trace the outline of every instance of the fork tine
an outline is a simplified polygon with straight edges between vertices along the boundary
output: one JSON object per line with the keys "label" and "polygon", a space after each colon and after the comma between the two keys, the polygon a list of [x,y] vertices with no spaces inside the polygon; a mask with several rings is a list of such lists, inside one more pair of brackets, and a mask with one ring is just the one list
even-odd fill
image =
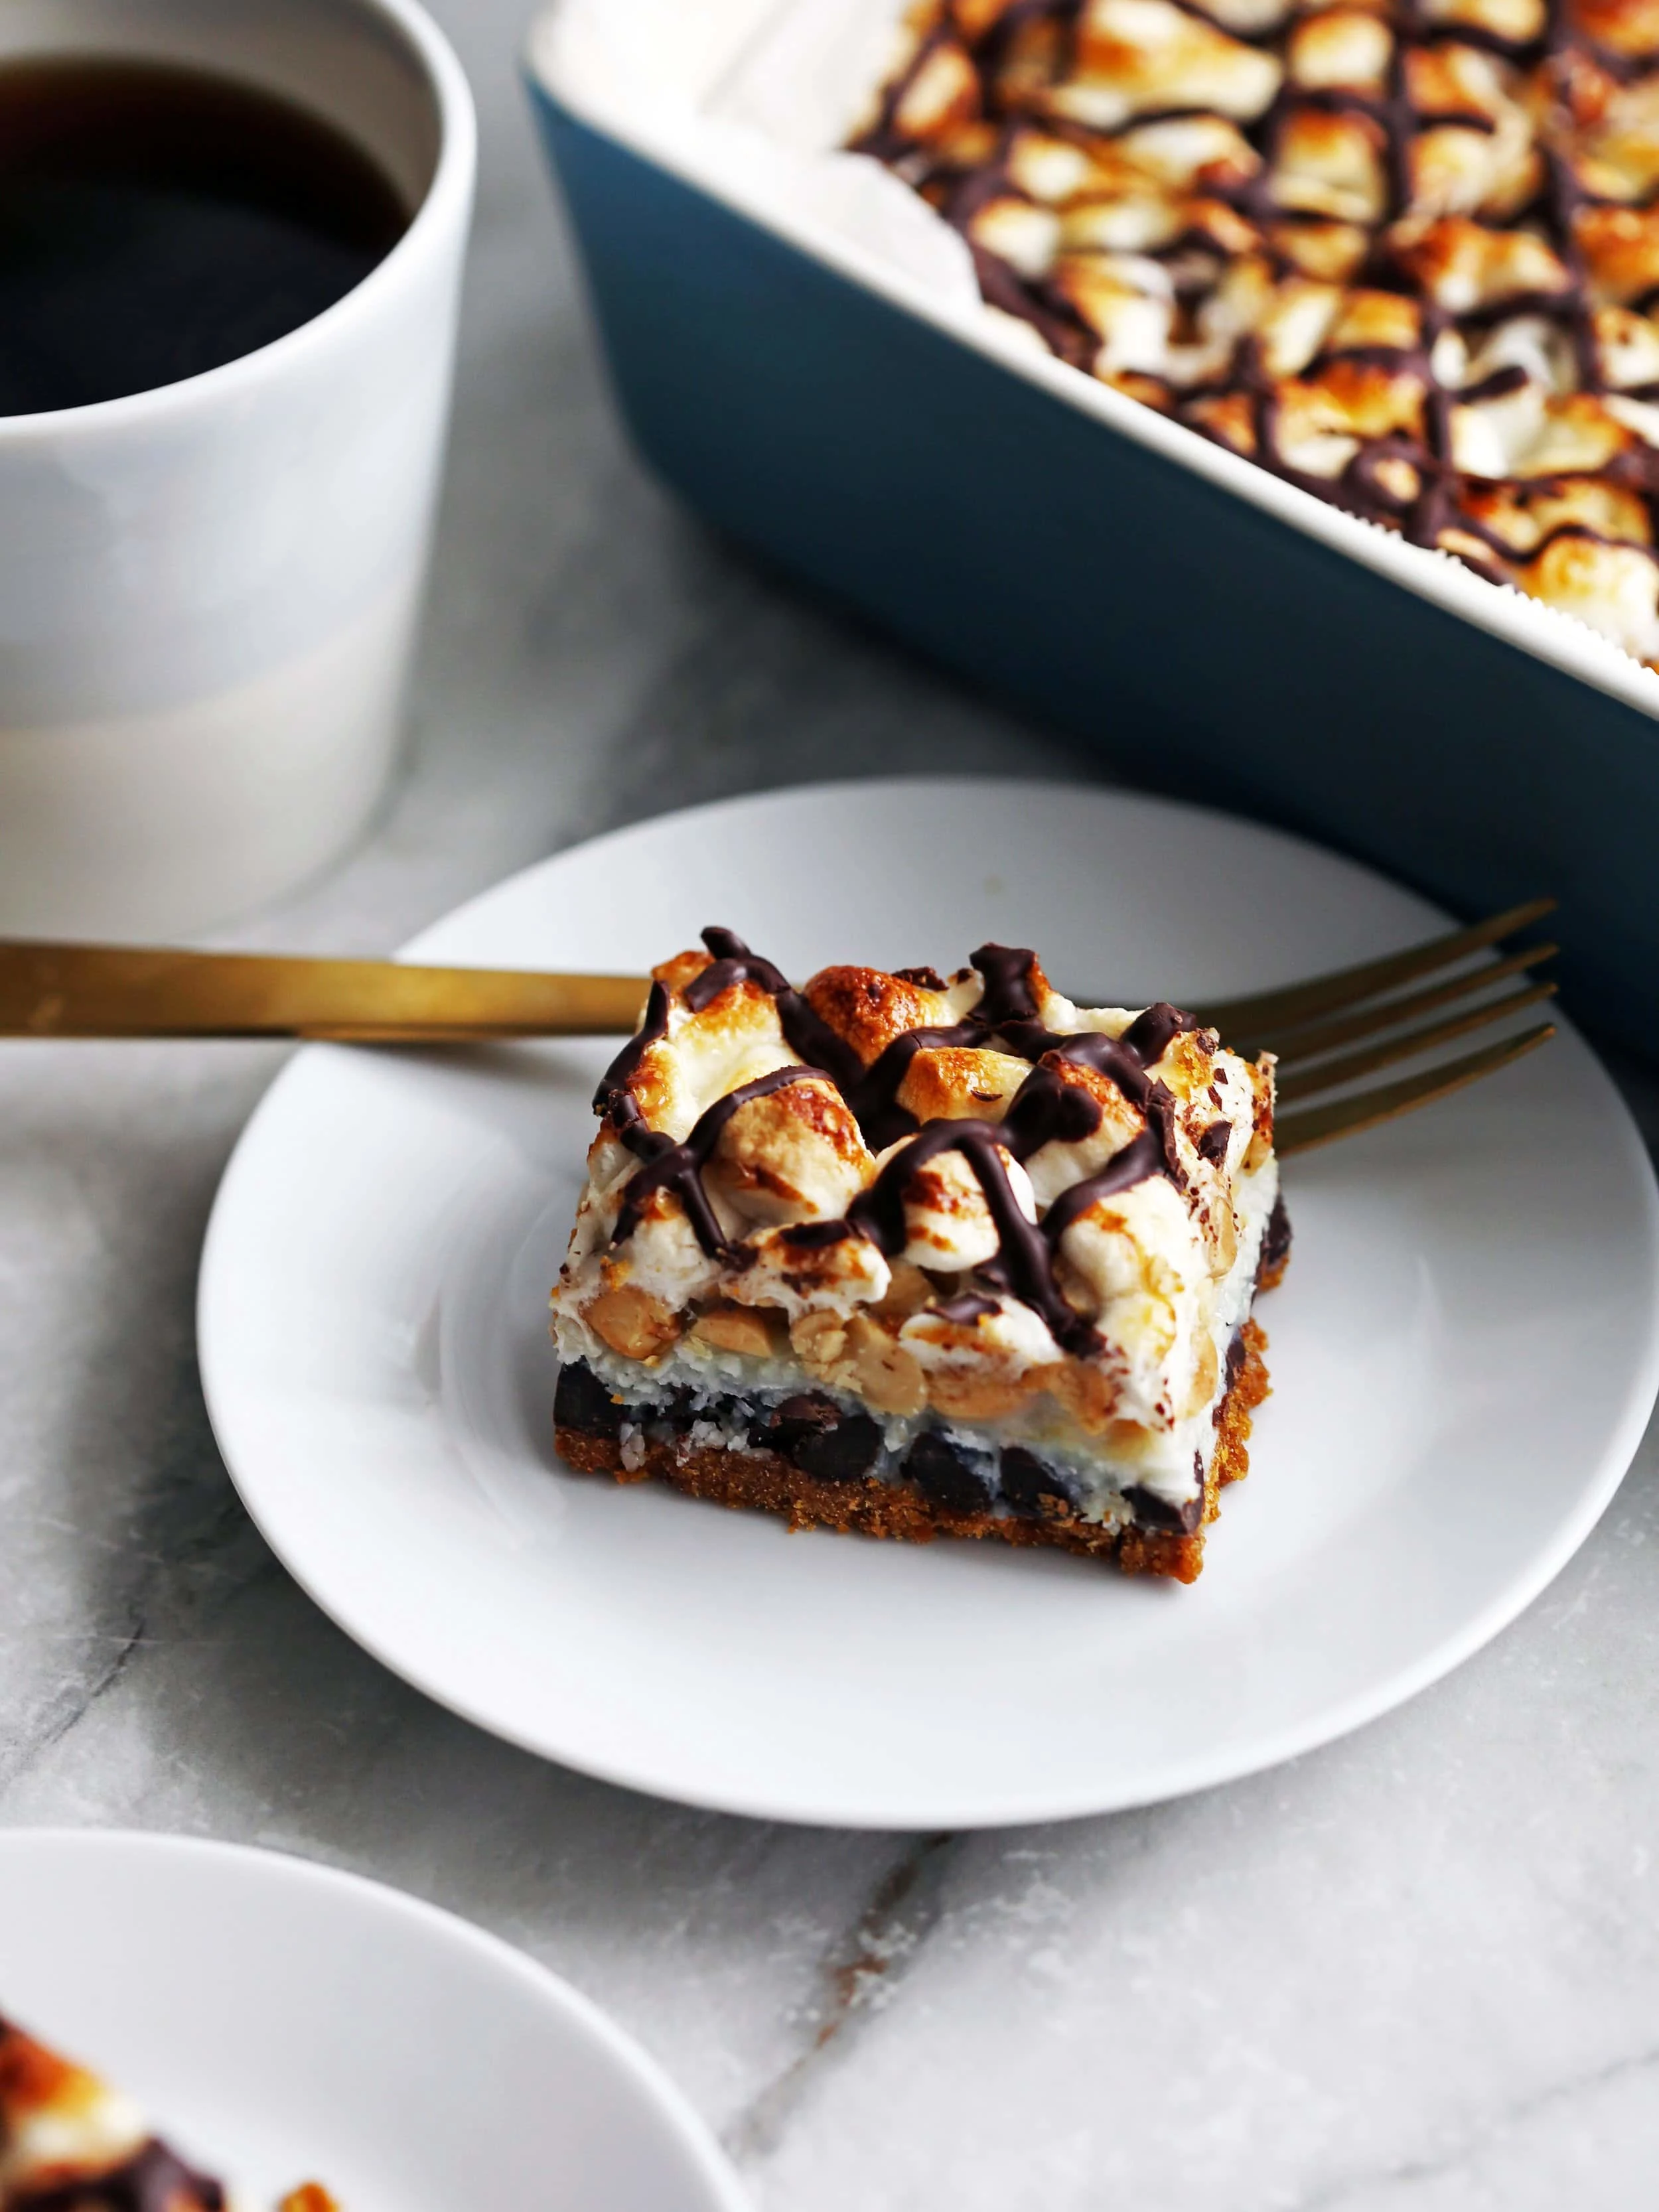
{"label": "fork tine", "polygon": [[1267,1041],[1287,1067],[1435,1012],[1505,981],[1553,957],[1559,947],[1547,942],[1503,961],[1478,968],[1426,990],[1380,1001],[1369,1002],[1355,1011],[1309,1024]]}
{"label": "fork tine", "polygon": [[1399,1061],[1417,1056],[1553,996],[1558,986],[1552,981],[1503,997],[1445,1020],[1413,1030],[1352,1053],[1297,1071],[1278,1083],[1278,1094],[1282,1102],[1333,1090]]}
{"label": "fork tine", "polygon": [[1554,1024],[1545,1024],[1518,1036],[1403,1080],[1290,1115],[1277,1122],[1274,1150],[1281,1157],[1309,1150],[1379,1124],[1437,1101],[1516,1060],[1556,1035]]}
{"label": "fork tine", "polygon": [[1208,1025],[1250,1032],[1269,1027],[1285,1027],[1431,974],[1508,936],[1553,911],[1558,902],[1551,896],[1523,903],[1466,928],[1400,953],[1371,961],[1300,984],[1193,1009]]}

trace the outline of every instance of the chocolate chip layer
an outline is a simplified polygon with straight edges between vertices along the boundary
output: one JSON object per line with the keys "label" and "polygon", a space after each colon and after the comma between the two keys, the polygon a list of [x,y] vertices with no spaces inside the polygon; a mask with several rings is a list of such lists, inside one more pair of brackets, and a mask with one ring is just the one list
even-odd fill
{"label": "chocolate chip layer", "polygon": [[[1058,1548],[1114,1564],[1123,1571],[1190,1583],[1198,1577],[1203,1561],[1202,1523],[1215,1516],[1220,1489],[1247,1474],[1252,1412],[1268,1393],[1262,1332],[1251,1322],[1242,1331],[1243,1359],[1224,1402],[1202,1497],[1186,1516],[1165,1511],[1162,1525],[1091,1522],[1065,1504],[1046,1484],[1064,1475],[1031,1455],[1030,1468],[1011,1452],[1003,1455],[1005,1497],[998,1506],[963,1510],[927,1497],[915,1479],[827,1478],[813,1474],[775,1449],[731,1442],[699,1443],[695,1423],[682,1435],[672,1435],[659,1412],[641,1408],[634,1425],[643,1441],[625,1463],[620,1440],[567,1427],[559,1431],[560,1452],[575,1471],[624,1480],[658,1480],[696,1498],[778,1515],[797,1528],[817,1527],[901,1540],[927,1543],[939,1534],[989,1539],[1011,1546]],[[1038,1510],[1011,1510],[1006,1491],[1011,1458],[1016,1487],[1029,1478],[1025,1496]],[[769,1417],[755,1410],[750,1417],[757,1431]]]}
{"label": "chocolate chip layer", "polygon": [[904,1474],[928,1502],[952,1513],[972,1513],[988,1510],[995,1501],[995,1490],[984,1466],[985,1455],[974,1455],[937,1431],[927,1431],[915,1439],[904,1462]]}
{"label": "chocolate chip layer", "polygon": [[[870,1477],[904,1482],[943,1515],[973,1516],[1002,1512],[1024,1517],[1079,1514],[1084,1495],[1075,1471],[1029,1447],[976,1448],[939,1427],[924,1428],[899,1456],[888,1450],[880,1425],[866,1414],[848,1410],[823,1394],[798,1394],[772,1405],[732,1397],[701,1402],[682,1389],[660,1402],[630,1408],[618,1403],[590,1367],[572,1360],[562,1367],[555,1400],[556,1429],[569,1436],[619,1443],[624,1425],[654,1440],[672,1443],[713,1426],[732,1437],[747,1437],[750,1449],[769,1451],[820,1481],[853,1483]],[[1149,1529],[1194,1532],[1202,1520],[1206,1474],[1200,1459],[1195,1460],[1196,1495],[1185,1504],[1173,1504],[1143,1486],[1132,1486],[1121,1494],[1133,1520]],[[1249,1358],[1243,1334],[1235,1336],[1226,1361],[1226,1389],[1215,1414],[1220,1426]]]}
{"label": "chocolate chip layer", "polygon": [[561,1369],[555,1393],[554,1411],[556,1426],[597,1436],[618,1437],[624,1413],[608,1389],[584,1362],[566,1361]]}
{"label": "chocolate chip layer", "polygon": [[883,1440],[879,1426],[867,1415],[847,1413],[827,1397],[801,1395],[781,1401],[770,1422],[763,1426],[757,1419],[750,1430],[805,1472],[824,1480],[851,1481],[870,1474],[881,1453]]}
{"label": "chocolate chip layer", "polygon": [[1080,1501],[1076,1480],[1065,1470],[1024,1447],[1006,1447],[1000,1455],[1001,1492],[1006,1503],[1017,1512],[1036,1516],[1052,1510],[1075,1510]]}

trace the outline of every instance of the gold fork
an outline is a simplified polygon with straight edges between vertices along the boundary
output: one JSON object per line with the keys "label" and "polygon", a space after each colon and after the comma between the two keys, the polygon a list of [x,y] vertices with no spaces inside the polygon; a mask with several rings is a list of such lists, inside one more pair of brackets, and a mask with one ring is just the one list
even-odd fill
{"label": "gold fork", "polygon": [[[0,940],[0,1038],[282,1038],[387,1044],[632,1033],[640,1019],[648,985],[641,977],[421,967],[404,963]],[[1493,988],[1542,964],[1558,948],[1543,943],[1495,962],[1479,956],[1553,910],[1554,900],[1538,899],[1410,950],[1278,990],[1194,1008],[1236,1048],[1279,1054],[1283,1102],[1336,1091],[1344,1094],[1279,1116],[1276,1148],[1284,1154],[1324,1144],[1429,1103],[1516,1060],[1555,1034],[1548,1022],[1386,1085],[1348,1089],[1382,1068],[1425,1054],[1549,998],[1556,987],[1547,981],[1492,995]],[[1407,988],[1445,975],[1425,989]]]}
{"label": "gold fork", "polygon": [[[1389,1066],[1429,1053],[1553,997],[1558,986],[1548,979],[1492,995],[1493,988],[1544,964],[1559,950],[1553,941],[1536,944],[1497,961],[1478,957],[1555,910],[1557,901],[1543,896],[1419,945],[1283,988],[1228,1001],[1206,1002],[1194,1009],[1237,1051],[1273,1050],[1279,1059],[1275,1150],[1282,1156],[1334,1141],[1431,1103],[1512,1063],[1553,1037],[1556,1025],[1546,1021],[1454,1060],[1443,1060],[1389,1085],[1347,1092],[1345,1087]],[[1284,1106],[1339,1089],[1346,1094],[1288,1114]],[[1449,970],[1459,970],[1421,990],[1406,988]]]}

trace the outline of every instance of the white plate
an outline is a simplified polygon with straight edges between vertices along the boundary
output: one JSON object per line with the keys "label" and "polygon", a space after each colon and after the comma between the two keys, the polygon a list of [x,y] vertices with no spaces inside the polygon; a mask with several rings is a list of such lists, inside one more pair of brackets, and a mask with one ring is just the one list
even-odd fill
{"label": "white plate", "polygon": [[517,1951],[449,1914],[362,1878],[263,1850],[165,1835],[27,1830],[0,1834],[0,2010],[137,2097],[154,2128],[185,2157],[230,2182],[245,2212],[265,2212],[301,2179],[322,2180],[348,2212],[455,2212],[465,2205],[560,2209],[558,2212],[744,2212],[746,2198],[702,2123],[650,2060],[589,2002]]}
{"label": "white plate", "polygon": [[[1179,1793],[1265,1766],[1352,1729],[1431,1682],[1515,1617],[1582,1542],[1632,1456],[1656,1392],[1657,1206],[1647,1157],[1618,1095],[1580,1040],[1567,1033],[1540,1054],[1431,1112],[1292,1164],[1285,1179],[1297,1243],[1287,1285],[1263,1304],[1277,1395],[1259,1418],[1250,1481],[1229,1495],[1197,1587],[1128,1582],[1073,1558],[943,1541],[924,1549],[785,1528],[651,1486],[621,1488],[563,1473],[551,1451],[545,1304],[580,1188],[594,1080],[613,1043],[410,1054],[318,1047],[299,1055],[259,1107],[228,1171],[207,1238],[200,1300],[201,1363],[215,1427],[243,1498],[276,1550],[321,1606],[382,1661],[461,1714],[544,1755],[662,1796],[769,1816],[857,1826],[952,1827],[1081,1814]],[[641,970],[720,921],[796,975],[832,960],[954,967],[985,938],[1036,945],[1060,988],[1097,1000],[1210,995],[1296,977],[1432,934],[1445,918],[1383,879],[1308,845],[1216,814],[1090,788],[969,781],[845,784],[744,799],[654,821],[556,857],[459,909],[410,950],[434,961]]]}

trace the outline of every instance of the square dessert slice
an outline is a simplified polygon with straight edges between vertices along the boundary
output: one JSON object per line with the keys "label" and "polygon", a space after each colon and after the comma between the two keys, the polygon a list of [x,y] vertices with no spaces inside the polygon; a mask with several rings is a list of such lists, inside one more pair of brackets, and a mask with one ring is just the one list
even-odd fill
{"label": "square dessert slice", "polygon": [[988,944],[948,982],[932,970],[829,967],[799,990],[728,931],[709,928],[705,945],[657,969],[643,1025],[601,1081],[586,1184],[552,1307],[562,1366],[554,1410],[558,1448],[569,1466],[784,1515],[793,1522],[925,1541],[939,1532],[1059,1547],[1186,1582],[1196,1577],[1220,1487],[1246,1473],[1252,1410],[1268,1389],[1253,1298],[1283,1273],[1289,1242],[1273,1147],[1273,1061],[1246,1062],[1176,1007],[1081,1009],[1053,990],[1033,953]]}
{"label": "square dessert slice", "polygon": [[[153,2133],[137,2105],[94,2073],[60,2056],[0,2017],[0,2212],[234,2212],[234,2201],[220,2182],[194,2170]],[[277,2212],[337,2212],[332,2199],[313,2182],[286,2197]]]}

